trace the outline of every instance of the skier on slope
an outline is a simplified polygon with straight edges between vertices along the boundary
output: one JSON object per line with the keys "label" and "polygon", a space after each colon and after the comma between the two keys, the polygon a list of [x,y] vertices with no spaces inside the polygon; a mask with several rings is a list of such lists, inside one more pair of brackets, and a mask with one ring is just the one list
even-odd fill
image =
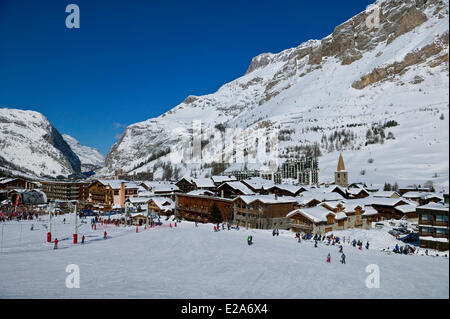
{"label": "skier on slope", "polygon": [[104,235],[104,239],[108,238],[107,237],[107,232],[105,230]]}
{"label": "skier on slope", "polygon": [[55,238],[54,243],[54,249],[57,249],[58,247],[58,240],[59,239]]}
{"label": "skier on slope", "polygon": [[314,247],[317,248],[318,247],[317,242],[317,240],[315,240]]}
{"label": "skier on slope", "polygon": [[341,258],[341,263],[344,264],[346,263],[345,259],[345,255],[346,254],[342,253]]}
{"label": "skier on slope", "polygon": [[248,245],[252,245],[252,237],[250,234],[247,239]]}
{"label": "skier on slope", "polygon": [[339,253],[342,253],[343,251],[343,247],[341,244],[339,247]]}
{"label": "skier on slope", "polygon": [[366,249],[369,249],[369,242],[367,242],[366,247]]}
{"label": "skier on slope", "polygon": [[327,257],[327,263],[331,263],[331,257],[330,252]]}

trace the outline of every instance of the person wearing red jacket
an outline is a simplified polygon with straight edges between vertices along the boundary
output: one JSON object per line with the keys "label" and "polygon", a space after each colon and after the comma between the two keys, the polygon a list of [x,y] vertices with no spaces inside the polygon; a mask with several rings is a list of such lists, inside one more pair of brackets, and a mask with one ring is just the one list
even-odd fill
{"label": "person wearing red jacket", "polygon": [[108,238],[107,237],[107,232],[105,230],[104,235],[104,239]]}
{"label": "person wearing red jacket", "polygon": [[55,237],[54,244],[54,249],[55,249],[59,248],[57,247],[58,243],[58,239],[56,238]]}

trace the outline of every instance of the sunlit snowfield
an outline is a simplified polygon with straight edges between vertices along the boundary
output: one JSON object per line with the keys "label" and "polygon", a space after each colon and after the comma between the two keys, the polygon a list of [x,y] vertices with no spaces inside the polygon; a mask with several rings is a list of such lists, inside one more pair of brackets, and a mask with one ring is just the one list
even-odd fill
{"label": "sunlit snowfield", "polygon": [[[380,250],[385,238],[378,230],[370,230],[380,234],[380,240],[374,241],[371,249],[361,251],[347,244],[343,245],[348,264],[341,265],[337,246],[326,246],[323,242],[315,249],[310,241],[298,243],[293,233],[284,230],[274,238],[270,230],[226,230],[214,233],[212,224],[200,224],[197,229],[193,223],[184,221],[171,229],[167,221],[161,226],[147,230],[140,226],[138,234],[135,227],[98,226],[96,231],[92,230],[88,220],[80,228],[80,233],[86,236],[85,244],[72,245],[73,216],[65,215],[66,224],[62,223],[63,215],[53,219],[52,234],[59,239],[59,249],[54,250],[53,245],[45,242],[46,236],[45,221],[16,221],[0,224],[2,240],[0,256],[0,298],[449,298],[449,260],[444,257],[388,255]],[[66,288],[67,264],[77,264],[80,269],[80,288]],[[380,288],[366,288],[366,278],[370,275],[365,270],[368,264],[377,264],[380,270]],[[249,234],[253,235],[254,244],[248,247],[246,240]],[[332,257],[331,264],[325,263],[328,252]],[[104,228],[108,233],[108,239],[103,239]],[[358,230],[351,233],[358,239]],[[34,223],[34,231],[29,230]]]}

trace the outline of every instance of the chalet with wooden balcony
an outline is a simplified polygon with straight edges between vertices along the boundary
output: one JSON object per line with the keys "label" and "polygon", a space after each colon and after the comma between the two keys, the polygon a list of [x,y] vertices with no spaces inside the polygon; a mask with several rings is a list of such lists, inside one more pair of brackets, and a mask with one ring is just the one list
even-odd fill
{"label": "chalet with wooden balcony", "polygon": [[78,201],[83,202],[87,201],[89,196],[89,189],[88,191],[89,183],[87,182],[78,182],[56,181],[40,181],[42,190],[47,196],[48,200],[74,201]]}
{"label": "chalet with wooden balcony", "polygon": [[315,207],[299,208],[292,211],[287,216],[290,220],[290,227],[292,231],[299,232],[306,232],[323,235],[328,232],[353,228],[357,228],[370,229],[372,221],[378,221],[378,212],[369,206],[365,206],[359,202],[351,200],[344,202],[324,202]]}
{"label": "chalet with wooden balcony", "polygon": [[138,193],[139,186],[135,183],[122,180],[94,180],[88,187],[89,194],[88,201],[91,204],[96,208],[96,206],[100,209],[106,211],[114,207],[121,208],[125,208],[125,201],[131,197],[137,197]]}
{"label": "chalet with wooden balcony", "polygon": [[[188,220],[202,222],[209,222],[212,207],[215,203],[221,214],[222,220],[231,222],[233,218],[233,203],[231,199],[222,198],[210,196],[189,194],[176,194],[176,216]],[[210,191],[205,190],[206,192]]]}
{"label": "chalet with wooden balcony", "polygon": [[163,197],[152,197],[148,202],[148,211],[152,214],[158,215],[161,216],[169,216],[173,214],[174,212],[175,206],[175,202],[170,199],[171,198]]}
{"label": "chalet with wooden balcony", "polygon": [[425,205],[417,207],[416,210],[419,217],[419,231],[420,247],[440,250],[444,251],[449,249],[449,221],[448,223],[449,208],[449,204],[433,203],[429,203]]}
{"label": "chalet with wooden balcony", "polygon": [[402,205],[413,205],[414,203],[405,199],[401,198],[383,198],[373,198],[371,201],[371,206],[379,213],[380,220],[391,219],[401,219],[404,215],[404,213],[395,208]]}
{"label": "chalet with wooden balcony", "polygon": [[261,229],[270,229],[276,227],[283,229],[289,229],[288,221],[286,217],[287,213],[293,210],[297,204],[296,198],[290,197],[280,197],[273,195],[261,195],[239,196],[233,200],[235,214],[234,215],[234,222],[239,225],[245,227]]}
{"label": "chalet with wooden balcony", "polygon": [[21,178],[13,178],[3,177],[5,178],[0,177],[0,190],[9,191],[15,189],[34,189],[38,187],[38,184],[34,182]]}

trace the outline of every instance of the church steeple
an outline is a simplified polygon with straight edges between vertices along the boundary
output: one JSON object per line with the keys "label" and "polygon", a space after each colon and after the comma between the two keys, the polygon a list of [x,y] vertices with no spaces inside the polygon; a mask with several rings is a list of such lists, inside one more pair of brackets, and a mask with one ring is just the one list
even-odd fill
{"label": "church steeple", "polygon": [[338,161],[337,170],[335,173],[335,184],[343,187],[347,187],[348,185],[348,173],[345,169],[342,153],[340,153],[339,159]]}
{"label": "church steeple", "polygon": [[343,160],[342,154],[341,152],[339,158],[338,162],[337,171],[345,171],[344,161]]}

